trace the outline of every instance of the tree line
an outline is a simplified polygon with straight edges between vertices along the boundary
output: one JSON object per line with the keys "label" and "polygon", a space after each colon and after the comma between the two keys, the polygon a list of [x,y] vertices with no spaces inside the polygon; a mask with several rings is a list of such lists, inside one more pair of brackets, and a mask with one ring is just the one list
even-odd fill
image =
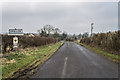
{"label": "tree line", "polygon": [[62,31],[58,28],[56,28],[51,25],[44,25],[46,26],[42,26],[44,27],[42,28],[38,30],[37,29],[38,34],[42,37],[49,37],[58,38],[60,40],[65,40],[67,37],[67,33],[65,31],[61,34]]}
{"label": "tree line", "polygon": [[71,35],[64,31],[63,32],[58,28],[56,28],[51,25],[44,25],[46,26],[42,26],[44,27],[38,30],[37,31],[39,35],[39,36],[44,37],[49,37],[58,38],[60,40],[67,40],[71,41],[79,39],[84,38],[89,36],[89,34],[90,33],[86,32],[82,34],[76,35],[75,34]]}

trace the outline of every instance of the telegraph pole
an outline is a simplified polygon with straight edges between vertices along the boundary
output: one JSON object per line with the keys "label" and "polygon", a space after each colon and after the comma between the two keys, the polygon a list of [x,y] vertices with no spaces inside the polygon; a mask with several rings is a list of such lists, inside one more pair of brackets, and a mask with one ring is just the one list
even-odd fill
{"label": "telegraph pole", "polygon": [[91,23],[91,36],[92,38],[93,31],[93,27],[94,23]]}

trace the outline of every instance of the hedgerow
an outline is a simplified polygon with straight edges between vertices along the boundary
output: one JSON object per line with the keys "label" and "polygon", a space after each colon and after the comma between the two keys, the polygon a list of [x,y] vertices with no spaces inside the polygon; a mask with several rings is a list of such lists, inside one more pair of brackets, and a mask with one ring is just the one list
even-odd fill
{"label": "hedgerow", "polygon": [[115,32],[101,33],[95,34],[91,37],[84,38],[79,42],[84,43],[93,47],[98,47],[102,49],[106,50],[111,53],[116,54],[120,52],[120,36],[119,38],[120,34],[119,35],[120,31],[117,31]]}
{"label": "hedgerow", "polygon": [[[58,39],[57,38],[45,37],[36,36],[32,37],[28,36],[24,35],[26,36],[17,36],[19,40],[18,43],[19,41],[18,46],[19,48],[23,48],[24,50],[24,48],[33,47],[41,46],[49,44],[58,42]],[[2,51],[3,53],[13,51],[14,50],[13,43],[13,37],[15,36],[6,35],[2,35]]]}

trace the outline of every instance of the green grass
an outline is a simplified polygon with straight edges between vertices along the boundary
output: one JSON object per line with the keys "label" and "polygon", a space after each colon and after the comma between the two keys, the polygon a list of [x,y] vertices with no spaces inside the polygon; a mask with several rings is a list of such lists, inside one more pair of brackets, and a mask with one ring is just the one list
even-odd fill
{"label": "green grass", "polygon": [[[9,53],[8,57],[4,57],[9,61],[14,59],[16,62],[14,63],[3,63],[2,66],[2,77],[5,78],[6,78],[11,75],[19,69],[20,69],[24,66],[25,66],[31,62],[36,59],[41,59],[41,60],[45,58],[45,57],[53,54],[63,43],[61,42],[59,42],[55,44],[52,44],[40,47],[32,48],[21,51],[18,52],[18,55],[12,54],[14,53]],[[25,55],[28,54],[30,55]]]}
{"label": "green grass", "polygon": [[118,55],[112,54],[108,52],[107,52],[95,47],[92,47],[88,45],[82,43],[78,43],[78,44],[83,46],[89,49],[94,52],[98,53],[104,56],[117,63],[118,63],[120,63],[120,62],[119,62],[120,58]]}

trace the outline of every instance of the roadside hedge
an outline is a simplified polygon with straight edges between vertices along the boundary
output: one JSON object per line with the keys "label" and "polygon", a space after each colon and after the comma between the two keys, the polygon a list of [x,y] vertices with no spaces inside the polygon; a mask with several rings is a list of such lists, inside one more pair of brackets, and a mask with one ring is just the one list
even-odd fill
{"label": "roadside hedge", "polygon": [[95,34],[91,37],[84,38],[79,42],[84,43],[93,47],[98,47],[111,53],[116,54],[120,53],[120,33],[119,35],[120,31],[115,31],[117,32],[113,32],[101,33]]}
{"label": "roadside hedge", "polygon": [[[34,47],[41,46],[49,44],[58,42],[58,39],[56,38],[47,37],[33,36],[35,37],[28,36],[24,35],[26,36],[17,36],[19,40],[18,43],[19,43],[18,46],[20,48],[24,48],[22,49],[29,47]],[[7,52],[12,51],[14,50],[13,43],[13,37],[15,36],[3,35],[2,36],[2,51],[3,53]]]}

